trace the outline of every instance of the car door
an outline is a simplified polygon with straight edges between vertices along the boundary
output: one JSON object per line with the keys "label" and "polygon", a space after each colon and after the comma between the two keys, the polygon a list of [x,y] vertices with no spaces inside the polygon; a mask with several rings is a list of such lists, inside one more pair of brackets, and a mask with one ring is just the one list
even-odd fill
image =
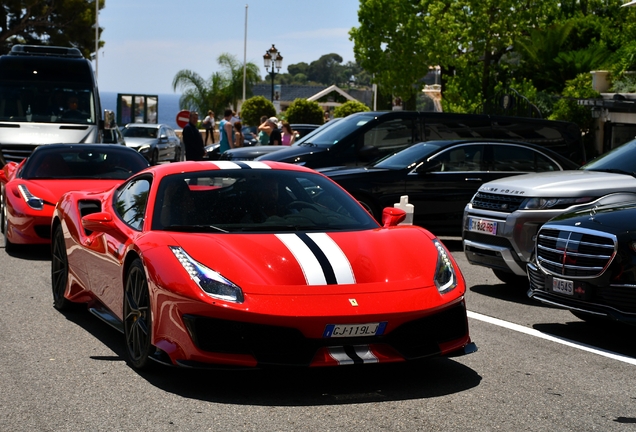
{"label": "car door", "polygon": [[94,233],[94,239],[85,246],[92,257],[93,264],[87,263],[91,285],[91,289],[110,310],[121,317],[123,296],[122,289],[122,275],[123,257],[126,250],[125,241],[137,232],[141,231],[145,217],[148,195],[150,189],[151,181],[147,176],[132,180],[119,190],[114,203],[115,214],[112,216],[118,220],[118,226],[124,233]]}
{"label": "car door", "polygon": [[484,170],[483,164],[485,145],[481,143],[462,144],[445,149],[415,169],[407,176],[406,185],[406,193],[409,197],[409,203],[414,204],[414,223],[429,229],[434,233],[455,234],[461,233],[461,221],[464,208],[482,183],[490,178],[490,174]]}
{"label": "car door", "polygon": [[390,113],[393,115],[380,116],[376,122],[370,123],[370,126],[361,128],[351,135],[340,145],[334,145],[330,150],[333,154],[334,163],[320,165],[324,166],[362,166],[403,149],[421,140],[417,120],[417,113],[411,112],[402,113]]}

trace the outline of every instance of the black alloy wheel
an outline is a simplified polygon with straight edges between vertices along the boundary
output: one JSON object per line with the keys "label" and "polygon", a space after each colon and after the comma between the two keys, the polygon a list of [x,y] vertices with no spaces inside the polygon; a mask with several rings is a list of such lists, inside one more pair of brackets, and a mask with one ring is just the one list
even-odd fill
{"label": "black alloy wheel", "polygon": [[158,163],[159,156],[158,155],[158,150],[156,149],[154,149],[151,154],[150,161],[150,165],[153,166],[157,165]]}
{"label": "black alloy wheel", "polygon": [[69,310],[74,304],[64,297],[67,285],[69,268],[68,267],[68,259],[63,231],[61,225],[57,225],[53,235],[51,250],[52,259],[51,264],[51,279],[53,299],[53,306],[59,311]]}
{"label": "black alloy wheel", "polygon": [[175,156],[173,162],[179,162],[181,159],[181,150],[180,146],[177,146],[175,149]]}
{"label": "black alloy wheel", "polygon": [[140,260],[138,259],[132,262],[128,271],[126,281],[124,292],[124,308],[123,312],[124,320],[124,332],[128,357],[131,364],[134,368],[140,369],[144,369],[148,367],[150,361],[149,356],[151,352],[151,320],[150,299],[147,282],[143,266]]}

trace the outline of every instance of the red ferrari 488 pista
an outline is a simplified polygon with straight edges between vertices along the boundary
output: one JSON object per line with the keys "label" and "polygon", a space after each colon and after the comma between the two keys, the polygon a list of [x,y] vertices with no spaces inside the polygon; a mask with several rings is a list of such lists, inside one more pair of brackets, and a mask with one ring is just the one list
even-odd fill
{"label": "red ferrari 488 pista", "polygon": [[121,185],[103,193],[69,192],[58,201],[52,225],[52,286],[55,308],[64,309],[75,303],[86,303],[91,311],[123,333],[130,364],[141,369],[154,360],[166,364],[193,367],[327,366],[408,361],[436,355],[464,354],[476,349],[469,336],[464,295],[466,285],[453,257],[439,239],[421,227],[398,224],[406,214],[400,209],[386,208],[383,227],[354,199],[326,176],[296,165],[272,162],[203,161],[154,166],[135,175]]}

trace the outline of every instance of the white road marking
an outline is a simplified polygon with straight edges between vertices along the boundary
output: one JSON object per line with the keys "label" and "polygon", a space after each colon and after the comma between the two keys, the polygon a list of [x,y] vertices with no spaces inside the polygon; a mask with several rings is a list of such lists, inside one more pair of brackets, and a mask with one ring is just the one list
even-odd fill
{"label": "white road marking", "polygon": [[616,353],[566,339],[546,334],[534,329],[526,327],[516,324],[470,311],[467,312],[468,317],[515,331],[554,342],[602,356],[633,365],[636,365],[636,359]]}

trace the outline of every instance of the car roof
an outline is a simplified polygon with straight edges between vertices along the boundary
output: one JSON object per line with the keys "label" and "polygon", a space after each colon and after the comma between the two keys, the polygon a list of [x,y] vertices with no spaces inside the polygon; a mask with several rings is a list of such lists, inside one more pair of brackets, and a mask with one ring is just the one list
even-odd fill
{"label": "car roof", "polygon": [[314,170],[299,165],[270,161],[241,161],[240,164],[231,161],[219,160],[213,161],[185,161],[166,164],[160,164],[149,168],[160,177],[187,172],[191,172],[212,170],[233,169],[265,169],[270,168],[276,170],[296,171],[318,173]]}
{"label": "car roof", "polygon": [[129,123],[124,126],[126,127],[138,127],[155,128],[166,127],[171,128],[169,125],[165,124],[145,123]]}

